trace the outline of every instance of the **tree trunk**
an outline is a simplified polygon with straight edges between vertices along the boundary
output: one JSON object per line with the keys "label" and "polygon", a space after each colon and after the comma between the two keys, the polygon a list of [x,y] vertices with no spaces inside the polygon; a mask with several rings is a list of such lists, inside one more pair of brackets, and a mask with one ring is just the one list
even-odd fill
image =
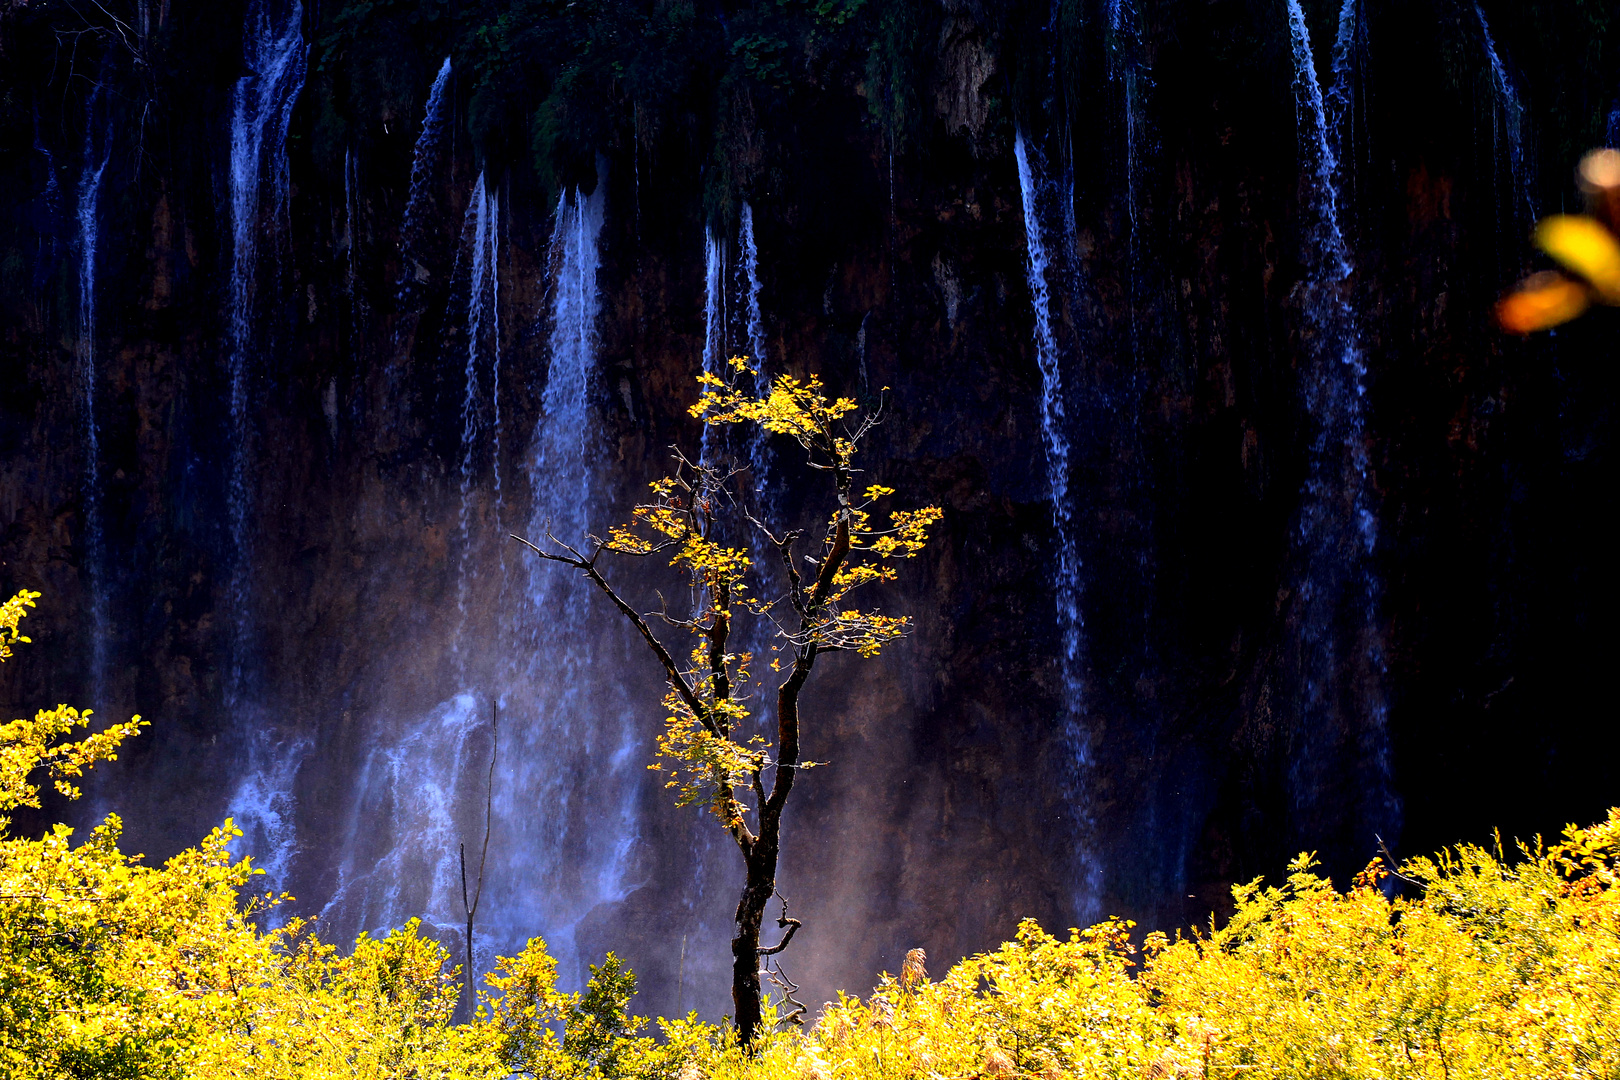
{"label": "tree trunk", "polygon": [[760,932],[767,905],[774,892],[774,879],[777,861],[776,838],[762,836],[757,843],[762,851],[746,859],[747,876],[736,913],[735,935],[732,943],[733,959],[733,998],[740,1043],[746,1048],[751,1048],[760,1034],[763,998],[759,969]]}

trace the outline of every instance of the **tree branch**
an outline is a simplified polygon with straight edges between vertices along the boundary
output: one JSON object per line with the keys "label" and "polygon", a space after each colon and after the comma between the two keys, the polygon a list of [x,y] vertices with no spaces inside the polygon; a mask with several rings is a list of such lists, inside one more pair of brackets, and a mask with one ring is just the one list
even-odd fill
{"label": "tree branch", "polygon": [[669,684],[694,715],[713,736],[724,737],[716,726],[711,714],[681,672],[673,657],[658,639],[642,616],[618,594],[591,562],[586,561],[576,553],[573,559],[546,552],[521,536],[508,534],[540,557],[570,565],[582,571],[634,625],[664,668]]}

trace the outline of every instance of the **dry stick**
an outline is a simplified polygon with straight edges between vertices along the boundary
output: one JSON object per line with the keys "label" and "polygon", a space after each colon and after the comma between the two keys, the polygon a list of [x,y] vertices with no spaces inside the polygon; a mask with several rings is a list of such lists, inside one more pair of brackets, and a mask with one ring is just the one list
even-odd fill
{"label": "dry stick", "polygon": [[787,899],[778,891],[772,890],[782,905],[778,926],[787,932],[776,945],[767,947],[756,947],[756,953],[766,959],[764,973],[769,980],[783,991],[783,1001],[792,1008],[776,1022],[779,1024],[790,1023],[802,1027],[807,1009],[806,1005],[792,996],[801,988],[789,978],[781,968],[779,954],[786,949],[795,933],[802,925],[802,921],[789,917]]}
{"label": "dry stick", "polygon": [[498,754],[498,704],[492,700],[491,705],[492,751],[486,788],[486,820],[477,881],[470,904],[468,900],[465,849],[464,843],[459,845],[461,886],[466,917],[466,964],[464,974],[464,992],[471,987],[473,970],[474,918],[480,901],[492,821],[493,778]]}

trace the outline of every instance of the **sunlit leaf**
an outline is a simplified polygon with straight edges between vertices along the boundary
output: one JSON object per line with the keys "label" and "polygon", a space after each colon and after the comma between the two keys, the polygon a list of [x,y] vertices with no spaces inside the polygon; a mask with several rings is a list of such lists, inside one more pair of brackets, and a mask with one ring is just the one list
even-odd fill
{"label": "sunlit leaf", "polygon": [[1603,303],[1620,304],[1620,242],[1599,220],[1581,215],[1555,215],[1544,219],[1537,226],[1535,236],[1537,245],[1564,266],[1589,282]]}
{"label": "sunlit leaf", "polygon": [[1500,300],[1496,310],[1497,319],[1504,329],[1514,333],[1527,334],[1556,327],[1579,316],[1591,305],[1591,290],[1585,285],[1551,271],[1534,275],[1525,281],[1519,289]]}

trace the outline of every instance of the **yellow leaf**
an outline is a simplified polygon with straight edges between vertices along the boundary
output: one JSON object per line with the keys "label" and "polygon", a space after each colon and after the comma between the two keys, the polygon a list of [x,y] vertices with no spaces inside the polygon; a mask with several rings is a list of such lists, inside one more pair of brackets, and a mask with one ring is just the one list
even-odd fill
{"label": "yellow leaf", "polygon": [[1536,242],[1545,252],[1588,281],[1604,303],[1620,305],[1620,241],[1601,223],[1593,218],[1581,215],[1553,215],[1538,223],[1535,235]]}
{"label": "yellow leaf", "polygon": [[1592,292],[1584,285],[1554,272],[1544,272],[1531,276],[1514,292],[1500,300],[1496,309],[1497,320],[1508,332],[1527,334],[1557,326],[1576,318],[1590,306]]}

